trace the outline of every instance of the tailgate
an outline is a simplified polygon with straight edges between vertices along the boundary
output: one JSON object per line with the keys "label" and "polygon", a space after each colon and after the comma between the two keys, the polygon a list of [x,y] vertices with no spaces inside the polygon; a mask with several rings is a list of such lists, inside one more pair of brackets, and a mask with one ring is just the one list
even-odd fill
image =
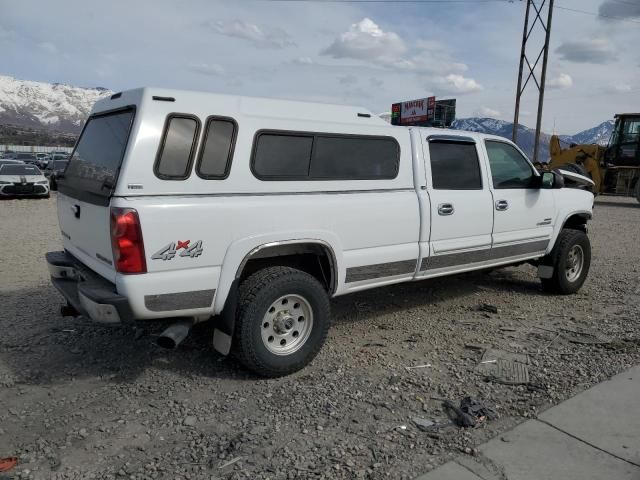
{"label": "tailgate", "polygon": [[135,114],[134,107],[126,107],[90,116],[72,153],[65,171],[58,178],[58,215],[65,248],[77,258],[93,270],[113,282],[116,275],[111,244],[110,223],[110,205],[111,197],[117,183],[120,169],[126,150]]}
{"label": "tailgate", "polygon": [[59,193],[58,198],[58,218],[63,240],[64,248],[90,268],[114,283],[116,274],[113,264],[110,230],[110,211],[108,206],[97,205]]}

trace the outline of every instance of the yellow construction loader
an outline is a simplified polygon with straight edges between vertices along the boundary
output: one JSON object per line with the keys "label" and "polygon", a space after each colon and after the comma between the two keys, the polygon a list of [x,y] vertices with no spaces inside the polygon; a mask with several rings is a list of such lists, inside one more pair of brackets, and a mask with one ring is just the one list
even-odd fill
{"label": "yellow construction loader", "polygon": [[634,196],[640,203],[640,113],[628,114],[615,114],[615,126],[607,147],[595,144],[570,145],[566,148],[562,148],[560,138],[556,135],[552,136],[550,143],[550,161],[544,169],[554,169],[559,168],[569,170],[589,176],[595,184],[593,190],[594,194],[606,194],[624,196]]}

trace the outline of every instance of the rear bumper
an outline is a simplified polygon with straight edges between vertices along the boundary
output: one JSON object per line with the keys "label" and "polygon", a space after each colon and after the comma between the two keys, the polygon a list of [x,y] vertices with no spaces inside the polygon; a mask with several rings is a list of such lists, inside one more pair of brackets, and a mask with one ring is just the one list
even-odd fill
{"label": "rear bumper", "polygon": [[51,281],[54,286],[76,310],[96,322],[106,324],[128,323],[134,320],[133,314],[128,299],[117,293],[115,285],[89,269],[68,253],[63,251],[47,252],[46,259],[51,277]]}

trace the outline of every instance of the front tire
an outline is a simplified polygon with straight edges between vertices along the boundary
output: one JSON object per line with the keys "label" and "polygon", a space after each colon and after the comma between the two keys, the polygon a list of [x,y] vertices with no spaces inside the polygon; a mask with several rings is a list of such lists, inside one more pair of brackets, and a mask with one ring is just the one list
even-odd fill
{"label": "front tire", "polygon": [[260,270],[249,277],[240,285],[238,311],[235,327],[234,338],[235,354],[244,366],[257,374],[268,377],[277,377],[287,375],[301,369],[313,360],[323,345],[330,327],[330,304],[327,292],[321,283],[314,277],[304,272],[289,267],[275,266]]}
{"label": "front tire", "polygon": [[543,289],[550,293],[566,295],[576,293],[583,285],[587,277],[591,259],[591,250],[589,238],[583,231],[565,228],[560,233],[553,249],[547,258],[542,263],[553,265],[553,274],[551,278],[541,280]]}

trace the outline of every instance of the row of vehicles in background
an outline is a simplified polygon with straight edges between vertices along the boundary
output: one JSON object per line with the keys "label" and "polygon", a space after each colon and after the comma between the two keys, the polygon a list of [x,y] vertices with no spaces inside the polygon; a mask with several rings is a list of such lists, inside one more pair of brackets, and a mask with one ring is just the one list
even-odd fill
{"label": "row of vehicles in background", "polygon": [[0,155],[0,159],[5,160],[19,160],[25,163],[35,165],[42,170],[46,169],[51,161],[62,160],[68,160],[69,154],[63,151],[55,151],[47,153],[39,152],[22,152],[6,151]]}
{"label": "row of vehicles in background", "polygon": [[57,190],[57,184],[59,177],[63,174],[68,162],[68,155],[62,152],[53,152],[49,154],[5,152],[0,158],[0,197],[30,196],[49,197],[51,190]]}

